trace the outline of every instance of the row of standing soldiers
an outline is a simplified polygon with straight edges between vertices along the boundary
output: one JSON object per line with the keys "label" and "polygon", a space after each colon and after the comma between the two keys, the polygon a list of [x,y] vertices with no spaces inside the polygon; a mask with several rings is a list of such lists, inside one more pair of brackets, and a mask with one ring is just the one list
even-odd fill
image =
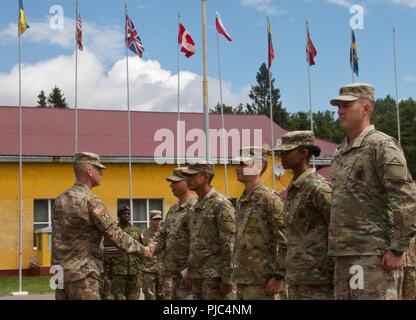
{"label": "row of standing soldiers", "polygon": [[[103,203],[90,189],[100,184],[103,167],[97,155],[89,153],[76,154],[74,168],[77,179],[76,185],[59,196],[54,203],[52,263],[64,267],[64,288],[56,291],[57,299],[99,299],[103,297],[103,251],[101,245],[103,237],[110,243],[126,252],[124,262],[130,263],[130,256],[139,255],[144,265],[158,261],[162,270],[162,293],[164,299],[291,299],[415,299],[416,289],[415,237],[416,233],[416,188],[409,173],[402,149],[395,139],[378,131],[370,124],[374,99],[374,87],[366,84],[350,84],[341,88],[340,95],[330,102],[338,108],[340,126],[348,135],[337,150],[332,163],[332,184],[325,180],[311,165],[320,152],[311,131],[293,131],[283,136],[282,143],[277,149],[284,168],[292,170],[294,175],[285,199],[262,183],[260,178],[267,168],[267,153],[261,148],[249,148],[233,160],[237,179],[246,188],[234,207],[230,201],[210,186],[215,174],[214,165],[207,163],[198,163],[182,168],[175,169],[173,175],[167,178],[178,203],[170,208],[162,228],[146,241],[138,234],[130,236],[124,231],[121,218],[118,226],[113,221]],[[113,292],[126,290],[128,276],[118,281],[113,271]],[[134,287],[137,279],[129,282]],[[145,283],[143,271],[143,286],[146,293]]]}

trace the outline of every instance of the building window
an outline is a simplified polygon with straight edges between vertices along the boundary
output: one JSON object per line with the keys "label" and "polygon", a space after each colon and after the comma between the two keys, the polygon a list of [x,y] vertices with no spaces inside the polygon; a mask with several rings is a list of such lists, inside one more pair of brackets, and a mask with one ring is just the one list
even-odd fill
{"label": "building window", "polygon": [[[149,211],[154,210],[160,210],[163,217],[163,199],[133,199],[133,207],[131,219],[132,224],[142,229],[144,228],[148,228],[150,219],[149,216]],[[118,199],[118,204],[117,202],[118,207],[122,205],[130,205],[130,199]]]}
{"label": "building window", "polygon": [[43,199],[39,200],[35,199],[34,202],[34,224],[33,245],[34,249],[37,249],[36,231],[51,226],[51,216],[53,201],[55,200],[47,199]]}

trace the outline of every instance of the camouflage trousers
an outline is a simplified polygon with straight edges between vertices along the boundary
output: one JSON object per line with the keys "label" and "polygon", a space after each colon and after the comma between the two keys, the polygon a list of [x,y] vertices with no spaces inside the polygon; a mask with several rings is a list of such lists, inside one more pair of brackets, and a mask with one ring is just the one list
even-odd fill
{"label": "camouflage trousers", "polygon": [[268,296],[266,293],[266,289],[265,291],[266,284],[247,284],[237,283],[237,300],[275,300],[274,294],[273,296]]}
{"label": "camouflage trousers", "polygon": [[403,283],[402,294],[402,299],[405,300],[416,300],[416,267],[404,267]]}
{"label": "camouflage trousers", "polygon": [[334,296],[336,300],[397,300],[400,298],[403,270],[388,271],[383,268],[380,263],[382,257],[374,255],[375,256],[343,256],[333,258],[335,262],[334,279]]}
{"label": "camouflage trousers", "polygon": [[112,293],[114,297],[114,300],[140,300],[140,277],[137,273],[137,275],[113,275],[111,286]]}
{"label": "camouflage trousers", "polygon": [[162,292],[163,300],[192,300],[193,298],[192,293],[192,289],[186,289],[182,286],[181,279],[182,279],[180,275],[173,275],[175,276],[163,277],[162,290]]}
{"label": "camouflage trousers", "polygon": [[292,300],[334,300],[334,292],[332,284],[319,284],[317,285],[289,285],[289,299]]}
{"label": "camouflage trousers", "polygon": [[105,275],[103,275],[103,279],[102,283],[103,287],[101,291],[100,289],[101,295],[101,299],[104,300],[114,300],[114,297],[111,291],[111,280]]}
{"label": "camouflage trousers", "polygon": [[145,297],[145,300],[161,300],[162,298],[162,290],[161,279],[158,274],[146,272],[143,272],[143,279],[142,277],[143,285],[142,289]]}
{"label": "camouflage trousers", "polygon": [[68,281],[64,282],[64,289],[56,289],[55,294],[55,299],[58,300],[101,300],[102,284],[102,280],[90,275],[85,278],[80,280],[69,282]]}
{"label": "camouflage trousers", "polygon": [[222,297],[219,293],[219,285],[222,279],[218,278],[192,278],[192,291],[194,300],[234,300],[236,295],[235,288],[232,289],[234,290],[225,297]]}

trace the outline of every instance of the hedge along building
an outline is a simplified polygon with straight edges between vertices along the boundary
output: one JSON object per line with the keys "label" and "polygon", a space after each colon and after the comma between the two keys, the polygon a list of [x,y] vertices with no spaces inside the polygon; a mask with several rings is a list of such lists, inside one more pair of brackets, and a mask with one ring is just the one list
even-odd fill
{"label": "hedge along building", "polygon": [[[40,255],[35,235],[37,230],[51,227],[51,212],[53,201],[59,194],[73,185],[74,177],[72,164],[74,152],[74,109],[23,108],[23,224],[22,228],[23,240],[23,269],[27,270],[38,265],[45,267],[49,266],[49,255]],[[170,206],[176,202],[176,198],[172,195],[166,178],[176,166],[176,160],[164,151],[163,159],[154,157],[156,150],[160,150],[169,144],[169,132],[173,133],[173,143],[176,151],[177,114],[157,112],[131,112],[132,132],[132,181],[133,207],[132,222],[140,227],[147,227],[149,220],[148,212],[152,209],[160,209],[165,213]],[[106,167],[101,185],[94,190],[107,206],[115,219],[118,204],[128,203],[129,191],[128,146],[128,119],[126,111],[83,110],[78,110],[78,150],[98,153]],[[19,113],[17,107],[0,107],[0,275],[15,273],[19,266],[18,241],[19,192]],[[262,142],[270,145],[271,130],[269,119],[263,115],[225,115],[225,126],[228,133],[233,129],[238,132],[241,139],[249,132],[251,142],[246,137],[243,146],[253,145],[255,129],[262,130]],[[327,176],[331,157],[336,147],[333,143],[317,139],[317,143],[322,149],[321,158],[315,159],[319,169]],[[203,128],[203,113],[182,113],[181,117],[187,133]],[[236,198],[243,192],[243,185],[237,181],[233,166],[229,165],[227,170],[229,182],[229,198]],[[275,169],[276,189],[282,192],[291,181],[291,173]],[[219,192],[225,192],[224,165],[217,164],[213,185]],[[221,129],[221,115],[210,115],[210,127],[217,130]],[[269,166],[262,179],[265,184],[272,186],[271,158]],[[274,124],[274,137],[280,138],[286,131]],[[192,140],[183,143],[184,149],[190,151],[195,143],[197,134]],[[216,144],[216,154],[220,156],[223,147],[219,138]],[[230,137],[228,144],[228,158],[233,157]],[[157,164],[162,160],[171,164]],[[50,240],[43,243],[43,247],[50,244]]]}

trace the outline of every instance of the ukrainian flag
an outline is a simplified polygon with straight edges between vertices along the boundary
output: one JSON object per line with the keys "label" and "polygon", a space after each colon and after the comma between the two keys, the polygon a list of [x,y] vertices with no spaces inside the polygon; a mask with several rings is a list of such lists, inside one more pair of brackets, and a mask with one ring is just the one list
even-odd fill
{"label": "ukrainian flag", "polygon": [[23,6],[22,0],[19,0],[19,19],[18,32],[20,37],[29,27],[29,25],[27,25],[26,18]]}
{"label": "ukrainian flag", "polygon": [[350,65],[353,72],[358,76],[359,72],[358,60],[359,60],[358,54],[357,45],[354,32],[355,31],[351,30],[352,34],[351,39],[352,39],[351,43],[350,56]]}

